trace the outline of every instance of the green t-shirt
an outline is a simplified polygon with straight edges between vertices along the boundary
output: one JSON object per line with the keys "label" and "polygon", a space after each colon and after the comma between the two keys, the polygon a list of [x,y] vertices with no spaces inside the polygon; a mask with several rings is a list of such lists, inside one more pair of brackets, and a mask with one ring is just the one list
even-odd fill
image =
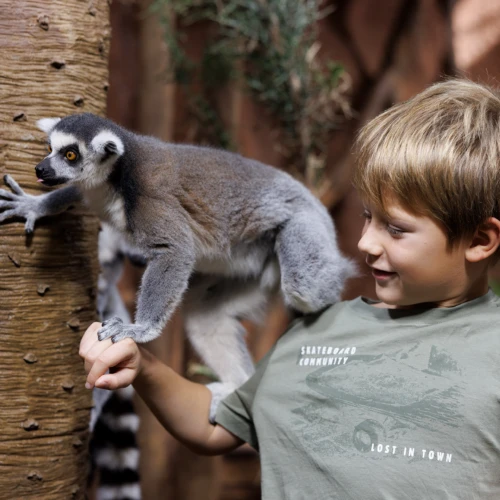
{"label": "green t-shirt", "polygon": [[261,451],[262,499],[317,500],[328,499],[379,500],[500,499],[500,300],[490,291],[487,295],[456,307],[398,310],[376,308],[361,299],[336,304],[322,313],[296,322],[261,362],[254,377],[223,401],[217,413],[217,422]]}

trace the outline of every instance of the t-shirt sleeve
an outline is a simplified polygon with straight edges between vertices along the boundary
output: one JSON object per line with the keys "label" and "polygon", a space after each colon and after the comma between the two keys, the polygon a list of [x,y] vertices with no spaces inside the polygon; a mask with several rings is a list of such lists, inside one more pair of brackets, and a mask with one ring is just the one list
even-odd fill
{"label": "t-shirt sleeve", "polygon": [[253,404],[256,393],[263,375],[274,350],[274,346],[261,360],[256,367],[256,371],[250,379],[223,400],[218,407],[216,415],[216,422],[229,431],[258,450],[258,441],[253,420]]}

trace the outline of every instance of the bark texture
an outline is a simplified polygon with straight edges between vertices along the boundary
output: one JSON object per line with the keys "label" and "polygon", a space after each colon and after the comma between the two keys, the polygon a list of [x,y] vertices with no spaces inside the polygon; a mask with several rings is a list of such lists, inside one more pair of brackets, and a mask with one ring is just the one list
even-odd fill
{"label": "bark texture", "polygon": [[[87,470],[87,431],[91,394],[84,387],[85,375],[78,351],[80,336],[95,316],[95,286],[97,274],[97,245],[98,222],[94,216],[79,208],[59,217],[38,221],[33,238],[25,237],[23,222],[17,221],[0,226],[0,499],[84,499]],[[45,117],[55,117],[83,111],[104,114],[108,84],[109,6],[107,0],[0,0],[0,160],[0,178],[7,173],[11,174],[29,194],[39,194],[44,188],[37,186],[34,167],[46,154],[45,135],[36,129],[36,120]]]}

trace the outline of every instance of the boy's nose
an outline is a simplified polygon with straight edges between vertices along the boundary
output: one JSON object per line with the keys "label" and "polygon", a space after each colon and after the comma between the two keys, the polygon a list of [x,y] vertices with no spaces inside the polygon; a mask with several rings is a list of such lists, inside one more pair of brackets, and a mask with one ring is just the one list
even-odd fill
{"label": "boy's nose", "polygon": [[363,231],[362,235],[358,243],[358,249],[362,252],[368,255],[375,256],[380,256],[383,251],[382,245],[378,241],[374,232],[369,226],[367,229]]}

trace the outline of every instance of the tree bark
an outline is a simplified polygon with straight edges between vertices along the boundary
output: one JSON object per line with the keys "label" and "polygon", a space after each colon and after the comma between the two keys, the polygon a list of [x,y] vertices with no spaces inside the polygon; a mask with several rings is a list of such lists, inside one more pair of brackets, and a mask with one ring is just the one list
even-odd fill
{"label": "tree bark", "polygon": [[[26,238],[21,220],[0,226],[0,499],[84,499],[88,457],[87,453],[88,423],[91,395],[84,387],[85,375],[78,351],[80,336],[95,316],[95,286],[97,275],[97,243],[98,221],[81,207],[59,217],[38,221],[33,238]],[[104,114],[108,76],[107,63],[109,39],[109,8],[107,0],[0,0],[0,130],[0,178],[8,172],[31,194],[43,192],[36,182],[34,167],[46,154],[44,134],[36,129],[35,121],[44,117],[55,117],[83,111]]]}

